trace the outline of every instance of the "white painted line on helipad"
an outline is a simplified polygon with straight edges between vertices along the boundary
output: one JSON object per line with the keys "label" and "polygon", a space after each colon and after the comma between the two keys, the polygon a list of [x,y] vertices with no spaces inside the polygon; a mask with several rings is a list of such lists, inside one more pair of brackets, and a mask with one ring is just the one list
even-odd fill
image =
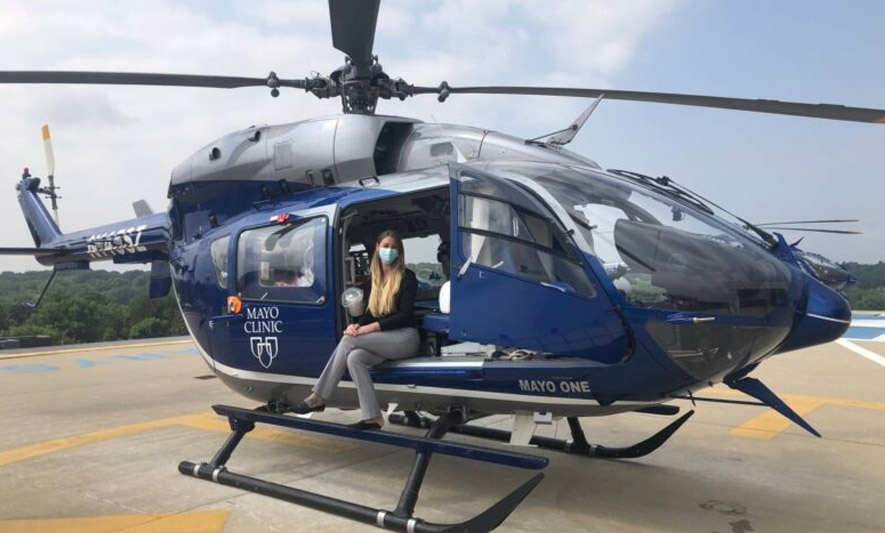
{"label": "white painted line on helipad", "polygon": [[881,366],[885,367],[885,358],[872,351],[859,346],[848,340],[844,339],[839,339],[835,342],[842,346]]}
{"label": "white painted line on helipad", "polygon": [[880,328],[885,330],[885,320],[865,319],[859,319],[855,318],[851,320],[851,326],[870,327]]}

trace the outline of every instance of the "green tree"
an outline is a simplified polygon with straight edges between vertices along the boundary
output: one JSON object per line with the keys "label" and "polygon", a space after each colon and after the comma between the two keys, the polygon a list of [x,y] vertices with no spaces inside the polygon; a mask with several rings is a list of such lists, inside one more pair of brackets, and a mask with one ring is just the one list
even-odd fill
{"label": "green tree", "polygon": [[166,323],[158,318],[152,317],[148,317],[135,324],[129,331],[129,337],[133,339],[161,337],[167,335],[168,328]]}
{"label": "green tree", "polygon": [[61,294],[44,300],[28,322],[35,326],[39,326],[57,331],[62,336],[57,340],[63,343],[85,343],[103,340],[106,319],[108,314],[108,298],[98,292],[83,292],[85,293]]}

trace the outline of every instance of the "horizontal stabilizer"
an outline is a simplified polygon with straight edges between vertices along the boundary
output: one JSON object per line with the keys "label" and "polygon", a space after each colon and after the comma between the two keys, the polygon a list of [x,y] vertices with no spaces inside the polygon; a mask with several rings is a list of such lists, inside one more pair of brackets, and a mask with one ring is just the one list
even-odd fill
{"label": "horizontal stabilizer", "polygon": [[58,253],[59,251],[51,249],[43,248],[12,247],[0,247],[0,255],[14,255],[37,256],[49,256]]}
{"label": "horizontal stabilizer", "polygon": [[817,437],[822,437],[815,429],[765,385],[760,380],[752,378],[746,377],[727,384],[732,388],[738,390],[758,400],[776,411],[801,427],[810,433]]}

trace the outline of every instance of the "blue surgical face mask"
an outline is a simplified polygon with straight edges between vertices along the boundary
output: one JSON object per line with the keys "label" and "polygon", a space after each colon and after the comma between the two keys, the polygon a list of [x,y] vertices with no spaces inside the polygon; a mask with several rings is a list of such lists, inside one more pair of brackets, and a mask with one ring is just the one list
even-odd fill
{"label": "blue surgical face mask", "polygon": [[386,264],[391,264],[396,261],[399,255],[397,248],[381,247],[379,250],[379,259]]}

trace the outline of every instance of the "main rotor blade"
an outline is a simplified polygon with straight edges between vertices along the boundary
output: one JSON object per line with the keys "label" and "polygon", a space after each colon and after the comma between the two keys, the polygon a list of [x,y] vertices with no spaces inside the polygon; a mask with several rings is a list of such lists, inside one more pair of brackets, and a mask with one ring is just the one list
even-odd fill
{"label": "main rotor blade", "polygon": [[546,87],[502,86],[451,87],[445,82],[439,87],[414,87],[414,94],[435,93],[443,99],[450,94],[462,93],[467,94],[490,94],[533,95],[596,98],[604,94],[605,100],[623,100],[717,108],[776,114],[860,122],[885,124],[885,109],[859,108],[828,104],[811,104],[759,99],[747,99],[684,94],[575,88]]}
{"label": "main rotor blade", "polygon": [[358,67],[367,67],[372,65],[372,53],[380,0],[329,0],[329,7],[333,46],[350,57],[353,64]]}
{"label": "main rotor blade", "polygon": [[299,88],[305,88],[305,80],[279,80],[274,73],[265,78],[201,75],[119,72],[55,71],[0,71],[0,84],[87,84],[110,85],[140,85],[220,88],[228,89],[255,86],[271,87],[280,86]]}
{"label": "main rotor blade", "polygon": [[831,220],[821,220],[799,221],[777,222],[764,223],[758,224],[754,224],[758,227],[785,225],[811,224],[826,223],[855,223],[860,221],[857,219],[835,219]]}
{"label": "main rotor blade", "polygon": [[862,233],[857,231],[841,230],[820,229],[806,228],[775,227],[767,226],[765,230],[778,230],[785,231],[810,232],[827,233],[849,235],[859,235]]}

